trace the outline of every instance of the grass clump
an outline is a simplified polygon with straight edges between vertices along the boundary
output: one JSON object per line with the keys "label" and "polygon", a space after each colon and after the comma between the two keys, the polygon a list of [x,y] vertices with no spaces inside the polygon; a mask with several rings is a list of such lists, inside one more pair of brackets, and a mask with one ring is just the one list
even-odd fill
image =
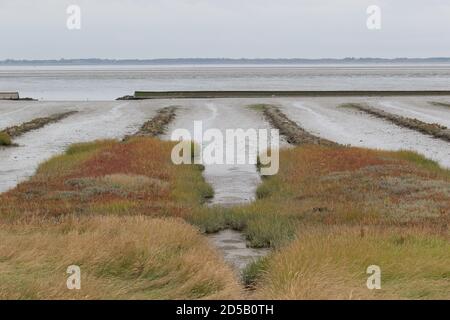
{"label": "grass clump", "polygon": [[0,132],[0,146],[10,146],[12,145],[12,141],[10,136],[6,133],[4,132]]}
{"label": "grass clump", "polygon": [[267,271],[269,263],[269,257],[265,256],[251,263],[243,270],[242,275],[242,279],[243,283],[247,288],[252,289],[257,285],[259,281],[261,281]]}
{"label": "grass clump", "polygon": [[[266,299],[446,299],[450,298],[450,284],[448,280],[448,263],[450,259],[450,243],[441,237],[432,235],[420,228],[411,228],[406,230],[402,228],[387,229],[376,227],[367,229],[362,235],[360,228],[347,226],[318,226],[300,228],[296,240],[283,250],[277,252],[268,260],[257,286],[256,297]],[[366,284],[368,277],[367,268],[372,265],[378,265],[381,270],[381,290],[369,290]]]}
{"label": "grass clump", "polygon": [[213,207],[204,207],[195,209],[194,211],[187,219],[189,222],[199,227],[201,232],[209,234],[217,232],[227,228],[228,224],[227,215],[228,209],[220,207],[215,206]]}

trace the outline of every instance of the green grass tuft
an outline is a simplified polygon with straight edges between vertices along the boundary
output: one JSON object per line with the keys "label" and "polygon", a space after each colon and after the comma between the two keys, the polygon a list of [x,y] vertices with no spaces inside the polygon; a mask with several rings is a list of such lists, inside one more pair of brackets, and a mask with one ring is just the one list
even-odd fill
{"label": "green grass tuft", "polygon": [[261,279],[265,272],[267,272],[268,264],[270,260],[268,256],[259,259],[251,263],[243,270],[242,275],[242,281],[245,286],[249,288],[254,288]]}

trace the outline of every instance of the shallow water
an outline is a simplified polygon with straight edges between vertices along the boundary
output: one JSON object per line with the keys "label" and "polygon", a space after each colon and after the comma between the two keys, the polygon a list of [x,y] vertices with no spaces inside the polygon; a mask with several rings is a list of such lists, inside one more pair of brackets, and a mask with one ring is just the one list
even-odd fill
{"label": "shallow water", "polygon": [[366,65],[310,65],[178,65],[166,66],[162,65],[144,66],[66,66],[0,67],[0,91],[19,91],[21,96],[49,100],[111,100],[124,95],[131,94],[136,90],[162,91],[173,90],[340,90],[447,90],[450,86],[450,65],[426,65],[414,64],[382,65],[378,64]]}
{"label": "shallow water", "polygon": [[217,248],[223,253],[225,260],[231,263],[237,270],[242,271],[247,265],[268,254],[271,249],[255,249],[246,247],[247,242],[244,235],[240,232],[232,230],[225,230],[209,236],[209,237]]}

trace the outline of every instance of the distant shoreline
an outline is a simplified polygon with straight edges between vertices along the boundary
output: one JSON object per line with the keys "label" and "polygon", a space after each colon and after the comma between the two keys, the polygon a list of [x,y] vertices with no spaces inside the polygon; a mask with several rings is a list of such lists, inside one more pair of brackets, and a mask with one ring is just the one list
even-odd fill
{"label": "distant shoreline", "polygon": [[450,63],[450,57],[435,57],[431,58],[396,58],[392,59],[376,58],[363,58],[325,59],[241,59],[201,58],[162,59],[67,59],[51,60],[53,59],[43,60],[22,60],[8,59],[0,61],[0,66],[53,66],[112,65],[265,65],[269,64],[273,65],[324,64],[322,65],[335,64],[351,65],[358,64],[415,64],[424,63],[429,64]]}

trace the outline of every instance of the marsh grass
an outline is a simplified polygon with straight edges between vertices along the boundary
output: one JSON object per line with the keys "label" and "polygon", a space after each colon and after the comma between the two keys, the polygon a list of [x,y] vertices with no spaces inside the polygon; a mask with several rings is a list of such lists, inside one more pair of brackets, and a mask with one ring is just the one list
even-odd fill
{"label": "marsh grass", "polygon": [[[223,299],[240,297],[240,290],[230,269],[224,265],[219,255],[194,228],[181,220],[172,218],[158,219],[141,216],[127,217],[102,216],[79,218],[67,216],[57,221],[41,220],[4,226],[0,231],[2,242],[0,246],[1,265],[0,270],[0,299],[206,299]],[[70,265],[78,265],[81,269],[81,290],[68,290],[66,286],[66,268]]]}
{"label": "marsh grass", "polygon": [[[0,236],[0,298],[43,299],[69,298],[184,299],[213,298],[240,298],[241,292],[234,275],[200,233],[210,233],[229,228],[243,232],[251,247],[269,247],[274,249],[268,257],[249,266],[243,275],[244,284],[254,290],[250,297],[269,299],[298,299],[449,298],[448,268],[450,264],[448,231],[450,207],[450,172],[420,155],[408,151],[392,152],[355,148],[305,145],[280,151],[280,170],[278,174],[264,179],[257,192],[258,199],[251,204],[230,208],[211,207],[203,205],[214,192],[202,177],[203,167],[198,165],[173,165],[170,156],[174,143],[140,136],[123,142],[108,140],[71,146],[65,154],[56,157],[41,165],[34,176],[11,191],[0,195]],[[85,273],[83,290],[77,293],[65,290],[65,267],[79,263]],[[382,268],[382,290],[374,292],[366,288],[366,268],[374,263]]]}
{"label": "marsh grass", "polygon": [[188,165],[176,166],[171,163],[170,153],[174,144],[170,142],[163,142],[153,138],[140,137],[121,142],[109,140],[83,144],[77,144],[70,147],[65,154],[54,157],[39,167],[36,174],[28,181],[21,184],[14,190],[4,195],[0,207],[3,213],[0,217],[13,216],[13,212],[22,211],[22,217],[38,215],[57,216],[75,212],[89,215],[91,208],[107,208],[109,203],[124,203],[131,200],[133,210],[125,212],[155,216],[174,216],[187,217],[193,209],[198,207],[214,194],[212,187],[205,182],[201,174],[203,167],[196,165]]}
{"label": "marsh grass", "polygon": [[263,279],[264,275],[267,271],[270,261],[270,256],[265,256],[251,263],[243,270],[242,275],[242,281],[246,288],[251,289],[255,289],[258,283]]}
{"label": "marsh grass", "polygon": [[[174,166],[171,161],[170,153],[174,144],[147,137],[140,137],[121,142],[110,140],[72,145],[63,155],[57,156],[42,164],[30,180],[20,184],[17,188],[0,196],[0,239],[0,298],[9,299],[196,299],[238,298],[242,295],[235,275],[196,227],[188,224],[179,218],[188,219],[195,210],[204,210],[202,203],[213,194],[213,189],[202,179],[202,166],[192,165]],[[70,265],[80,265],[82,272],[82,291],[71,291],[66,288],[66,268]]]}
{"label": "marsh grass", "polygon": [[[304,226],[298,231],[296,240],[280,251],[276,252],[265,262],[266,266],[251,276],[258,279],[256,297],[266,299],[399,299],[449,299],[450,288],[448,264],[450,260],[450,244],[448,240],[428,232],[420,228],[390,228],[368,227],[363,234],[360,228],[348,226]],[[369,276],[366,272],[369,265],[378,265],[381,269],[381,290],[368,290],[366,283]]]}

